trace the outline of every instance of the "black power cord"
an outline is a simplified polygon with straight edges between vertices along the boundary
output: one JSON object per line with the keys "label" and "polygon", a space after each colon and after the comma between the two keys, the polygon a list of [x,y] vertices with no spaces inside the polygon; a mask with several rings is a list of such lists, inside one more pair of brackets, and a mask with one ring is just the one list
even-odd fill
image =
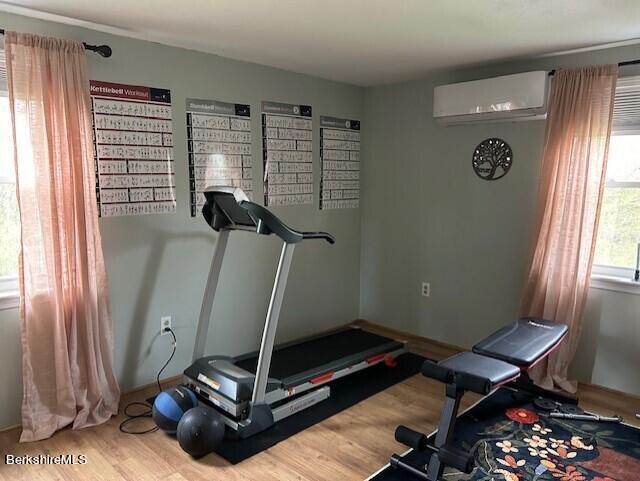
{"label": "black power cord", "polygon": [[[128,429],[127,426],[139,419],[144,418],[151,418],[153,405],[149,402],[133,401],[126,405],[123,412],[126,418],[119,426],[119,430],[126,434],[133,434],[137,435],[151,433],[160,429],[156,426],[145,430],[137,431]],[[175,334],[171,328],[165,328],[163,332],[169,332],[173,338],[171,355],[159,371],[156,378],[158,389],[158,395],[163,391],[160,381],[160,377],[162,373],[169,364],[175,355],[177,340]],[[135,406],[144,408],[144,410],[132,414],[129,409]]]}
{"label": "black power cord", "polygon": [[158,372],[156,379],[157,384],[158,388],[158,394],[163,391],[160,381],[160,377],[162,373],[169,364],[175,355],[176,349],[177,340],[174,332],[169,326],[163,330],[166,332],[168,331],[172,336],[173,339],[172,344],[172,352],[169,358]]}

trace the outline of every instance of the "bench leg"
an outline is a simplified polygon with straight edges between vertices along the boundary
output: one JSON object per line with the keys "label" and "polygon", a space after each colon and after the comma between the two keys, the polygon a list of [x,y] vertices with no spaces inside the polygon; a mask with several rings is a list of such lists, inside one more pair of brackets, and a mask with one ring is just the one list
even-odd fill
{"label": "bench leg", "polygon": [[548,398],[564,404],[571,404],[578,405],[578,400],[577,396],[558,392],[549,391],[536,385],[531,379],[526,371],[524,371],[519,378],[508,385],[517,390],[533,397],[539,397]]}
{"label": "bench leg", "polygon": [[[440,448],[446,445],[451,441],[455,426],[457,416],[461,399],[464,393],[453,384],[447,384],[445,392],[446,395],[435,441],[435,447]],[[431,457],[427,469],[427,479],[434,481],[439,480],[442,475],[445,465],[435,452]]]}

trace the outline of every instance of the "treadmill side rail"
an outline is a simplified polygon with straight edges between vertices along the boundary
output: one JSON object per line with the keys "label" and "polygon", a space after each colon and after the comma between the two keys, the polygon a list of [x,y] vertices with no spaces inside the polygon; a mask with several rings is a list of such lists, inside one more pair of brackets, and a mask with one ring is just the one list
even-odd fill
{"label": "treadmill side rail", "polygon": [[274,422],[278,421],[314,405],[330,397],[330,386],[324,386],[322,387],[290,401],[277,407],[272,409]]}
{"label": "treadmill side rail", "polygon": [[[391,340],[386,345],[382,345],[371,349],[353,353],[353,354],[337,359],[330,363],[316,366],[313,370],[304,371],[288,377],[282,380],[284,388],[295,387],[328,372],[349,374],[357,371],[356,367],[364,363],[363,367],[368,367],[383,361],[390,356],[394,358],[406,352],[406,344]],[[334,375],[332,379],[337,378]]]}
{"label": "treadmill side rail", "polygon": [[[271,410],[274,423],[316,404],[330,397],[330,386],[325,386],[312,392],[294,399]],[[232,430],[229,434],[233,437],[245,438],[269,427],[268,422],[252,426],[251,425],[253,421],[245,420],[236,421],[226,416],[222,416],[222,421]]]}
{"label": "treadmill side rail", "polygon": [[303,382],[294,386],[280,388],[267,392],[265,400],[268,404],[273,404],[289,397],[295,396],[328,383],[332,382],[338,379],[376,365],[385,361],[388,357],[395,358],[407,352],[406,347],[394,351],[388,352],[378,357],[374,360],[364,359],[361,361],[336,371],[330,371],[327,373],[332,375],[324,377],[322,375],[317,376],[318,380],[314,379]]}

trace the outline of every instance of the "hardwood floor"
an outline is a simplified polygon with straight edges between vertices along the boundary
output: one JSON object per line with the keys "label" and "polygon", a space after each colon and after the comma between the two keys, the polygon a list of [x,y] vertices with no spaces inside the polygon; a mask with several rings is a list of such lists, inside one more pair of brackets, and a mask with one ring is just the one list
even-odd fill
{"label": "hardwood floor", "polygon": [[[276,445],[272,448],[234,466],[215,455],[210,455],[199,461],[192,460],[180,448],[176,440],[159,432],[138,436],[121,434],[118,429],[122,415],[101,426],[76,431],[65,429],[46,441],[26,444],[18,444],[19,430],[15,429],[0,433],[0,452],[4,460],[0,466],[0,481],[99,480],[165,480],[172,481],[203,480],[356,480],[365,478],[386,463],[391,453],[406,450],[393,439],[394,428],[401,423],[429,432],[433,430],[439,418],[443,392],[442,385],[417,375],[378,394]],[[604,414],[621,413],[629,422],[639,424],[632,414],[640,405],[638,398],[582,384],[583,408]],[[434,358],[441,358],[457,351],[455,347],[400,333],[362,321],[357,323],[370,330],[408,341],[411,351]],[[88,459],[85,465],[5,465],[4,454],[31,455],[85,454]],[[154,392],[151,387],[123,396],[123,405],[132,400],[140,400]],[[466,407],[478,398],[474,395],[466,395],[463,403]],[[149,426],[152,420],[144,420]]]}

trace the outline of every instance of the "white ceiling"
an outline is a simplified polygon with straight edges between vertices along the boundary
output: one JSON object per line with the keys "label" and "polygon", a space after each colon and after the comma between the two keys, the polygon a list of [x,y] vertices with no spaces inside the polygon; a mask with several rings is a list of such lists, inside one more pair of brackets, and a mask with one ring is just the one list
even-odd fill
{"label": "white ceiling", "polygon": [[0,10],[10,10],[12,5],[62,16],[95,24],[92,28],[109,31],[116,27],[122,34],[331,79],[367,86],[409,79],[436,69],[538,55],[601,44],[640,38],[640,0],[93,0],[13,0],[0,3]]}

